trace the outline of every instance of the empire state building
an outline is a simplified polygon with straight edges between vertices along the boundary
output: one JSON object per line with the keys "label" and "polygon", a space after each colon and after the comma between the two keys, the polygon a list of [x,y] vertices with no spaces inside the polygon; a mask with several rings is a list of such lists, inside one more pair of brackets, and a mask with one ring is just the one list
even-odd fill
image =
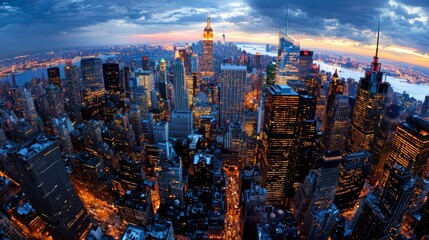
{"label": "empire state building", "polygon": [[210,17],[208,17],[207,20],[207,25],[204,30],[203,35],[203,45],[202,50],[203,48],[202,61],[202,71],[204,76],[212,76],[214,75],[213,64],[213,31],[211,27],[210,26]]}

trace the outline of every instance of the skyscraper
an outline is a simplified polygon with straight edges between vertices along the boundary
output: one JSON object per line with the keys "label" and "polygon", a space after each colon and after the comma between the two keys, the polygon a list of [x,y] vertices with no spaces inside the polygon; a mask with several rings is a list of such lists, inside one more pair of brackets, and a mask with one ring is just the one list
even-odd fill
{"label": "skyscraper", "polygon": [[210,25],[210,17],[208,17],[207,20],[207,24],[204,30],[203,35],[203,44],[202,65],[202,71],[205,76],[211,76],[214,74],[213,65],[213,31]]}
{"label": "skyscraper", "polygon": [[333,76],[330,86],[327,103],[326,110],[326,118],[323,123],[325,124],[322,142],[325,150],[328,151],[334,151],[343,152],[345,148],[345,143],[347,139],[347,135],[350,123],[349,117],[351,109],[349,103],[348,97],[343,95],[343,85],[344,83],[340,80],[336,71]]}
{"label": "skyscraper", "polygon": [[355,152],[363,150],[369,150],[374,139],[374,135],[381,117],[382,111],[385,106],[387,92],[390,85],[389,83],[383,81],[383,72],[381,72],[381,65],[378,61],[378,59],[379,27],[378,32],[376,53],[371,64],[371,68],[366,70],[365,77],[360,79],[358,92],[356,98],[356,102],[353,111],[352,123],[348,140],[347,145],[348,152]]}
{"label": "skyscraper", "polygon": [[429,96],[428,94],[425,98],[422,108],[420,116],[423,117],[428,117],[429,115]]}
{"label": "skyscraper", "polygon": [[265,103],[265,116],[264,125],[262,133],[262,143],[260,164],[263,174],[263,183],[267,191],[267,203],[280,206],[283,205],[287,197],[292,197],[294,192],[294,186],[295,162],[297,151],[297,140],[299,101],[299,95],[286,85],[278,85],[276,84],[267,89]]}
{"label": "skyscraper", "polygon": [[387,107],[382,117],[376,132],[375,135],[374,141],[371,148],[372,158],[372,164],[370,172],[368,179],[369,183],[373,186],[379,181],[382,175],[384,170],[384,166],[390,153],[392,145],[394,133],[397,126],[400,120],[400,116],[401,106],[397,105],[392,105]]}
{"label": "skyscraper", "polygon": [[349,154],[343,157],[340,163],[338,180],[339,182],[335,197],[335,203],[338,209],[343,212],[353,207],[357,201],[360,193],[364,185],[366,179],[368,175],[370,169],[371,159],[371,154],[364,150],[359,152]]}
{"label": "skyscraper", "polygon": [[275,84],[276,79],[277,63],[273,61],[271,62],[269,62],[267,66],[267,70],[266,83],[267,87],[269,87]]}
{"label": "skyscraper", "polygon": [[142,59],[142,67],[143,71],[148,71],[150,70],[149,65],[149,57],[147,56],[143,56]]}
{"label": "skyscraper", "polygon": [[80,83],[79,74],[77,68],[70,63],[72,62],[67,62],[64,70],[66,82],[65,83],[65,102],[67,111],[72,113],[70,115],[71,120],[76,121],[82,121],[81,106],[82,99],[81,96]]}
{"label": "skyscraper", "polygon": [[227,64],[221,64],[221,75],[219,84],[220,86],[220,124],[223,124],[225,122],[231,122],[234,116],[237,115],[240,122],[244,122],[244,100],[245,94],[246,74],[247,70],[246,66],[239,66]]}
{"label": "skyscraper", "polygon": [[278,69],[276,84],[287,84],[287,80],[299,80],[299,64],[300,48],[299,43],[296,42],[285,33],[279,31],[279,43],[277,63]]}
{"label": "skyscraper", "polygon": [[174,83],[173,81],[174,87],[174,109],[178,111],[184,111],[189,110],[189,106],[187,88],[185,78],[185,71],[183,63],[181,58],[177,58],[174,63]]}
{"label": "skyscraper", "polygon": [[99,116],[104,100],[104,87],[103,74],[101,60],[98,58],[88,58],[81,60],[82,82],[82,89],[83,102],[85,105],[86,111],[84,115],[84,120],[87,120],[91,118],[96,118]]}
{"label": "skyscraper", "polygon": [[62,89],[62,85],[60,76],[60,72],[58,67],[47,68],[48,75],[48,79],[50,84],[56,85],[59,89]]}
{"label": "skyscraper", "polygon": [[323,157],[323,162],[317,173],[317,180],[315,181],[314,192],[311,203],[305,215],[303,224],[301,228],[300,235],[301,239],[327,239],[331,232],[335,224],[335,220],[339,213],[334,203],[333,203],[338,182],[337,178],[338,174],[338,166],[341,156],[337,153],[329,153],[327,151]]}
{"label": "skyscraper", "polygon": [[381,177],[381,184],[383,185],[387,179],[389,173],[396,161],[407,168],[412,164],[411,172],[415,175],[421,177],[428,171],[429,147],[429,122],[415,115],[407,118],[406,122],[401,123],[397,126],[389,156],[384,167],[384,173]]}
{"label": "skyscraper", "polygon": [[48,227],[54,239],[81,239],[82,235],[87,228],[89,228],[90,222],[86,212],[68,177],[64,163],[62,160],[60,149],[56,140],[49,139],[45,137],[37,137],[23,144],[8,154],[14,163],[20,175],[20,181],[26,192],[32,205],[37,211]]}
{"label": "skyscraper", "polygon": [[395,164],[390,170],[389,176],[379,200],[374,193],[371,193],[362,199],[360,203],[352,224],[354,239],[388,239],[392,228],[397,226],[401,221],[407,207],[413,195],[414,187],[414,182],[410,170],[399,164]]}
{"label": "skyscraper", "polygon": [[106,93],[111,94],[120,94],[120,85],[119,68],[119,64],[115,63],[104,63],[102,64],[104,83]]}

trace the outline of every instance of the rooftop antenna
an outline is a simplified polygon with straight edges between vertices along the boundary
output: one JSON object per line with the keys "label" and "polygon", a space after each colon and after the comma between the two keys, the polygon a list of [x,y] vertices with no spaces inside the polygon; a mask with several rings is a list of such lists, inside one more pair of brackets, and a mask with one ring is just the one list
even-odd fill
{"label": "rooftop antenna", "polygon": [[288,5],[287,3],[286,10],[286,19],[285,34],[287,37],[288,33]]}
{"label": "rooftop antenna", "polygon": [[378,26],[377,35],[377,39],[376,52],[375,57],[378,57],[379,40],[380,32],[380,18],[379,16]]}
{"label": "rooftop antenna", "polygon": [[379,63],[378,62],[378,53],[379,45],[380,29],[380,16],[379,18],[377,34],[377,38],[376,51],[375,55],[373,59],[373,63],[371,65],[372,71],[376,71],[376,72],[380,71],[380,67],[381,67]]}

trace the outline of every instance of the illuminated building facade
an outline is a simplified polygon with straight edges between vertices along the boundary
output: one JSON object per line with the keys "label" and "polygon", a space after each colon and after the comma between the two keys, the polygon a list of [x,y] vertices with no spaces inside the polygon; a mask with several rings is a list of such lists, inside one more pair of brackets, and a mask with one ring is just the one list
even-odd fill
{"label": "illuminated building facade", "polygon": [[267,89],[265,103],[265,116],[264,125],[262,133],[262,145],[260,162],[263,175],[263,186],[265,186],[267,191],[267,203],[270,204],[282,206],[287,197],[292,197],[294,192],[294,187],[295,161],[297,153],[298,111],[299,111],[299,95],[286,85],[277,85],[277,84]]}
{"label": "illuminated building facade", "polygon": [[174,86],[174,109],[178,111],[184,111],[189,110],[189,101],[187,89],[187,85],[185,79],[185,71],[183,63],[181,58],[177,58],[174,63],[174,80],[173,84]]}
{"label": "illuminated building facade", "polygon": [[378,44],[379,36],[377,39],[377,46],[376,53],[371,64],[371,68],[366,70],[364,77],[360,79],[358,91],[356,98],[356,102],[354,107],[351,127],[347,147],[348,152],[355,152],[363,150],[369,151],[373,142],[375,133],[381,117],[386,101],[386,97],[390,84],[386,82],[383,82],[383,72],[381,72],[381,65],[378,61]]}
{"label": "illuminated building facade", "polygon": [[56,86],[60,89],[62,89],[62,85],[60,75],[60,71],[58,67],[47,68],[48,75],[48,79],[50,84],[52,84]]}
{"label": "illuminated building facade", "polygon": [[101,60],[102,59],[96,58],[81,59],[82,83],[82,94],[83,102],[85,105],[85,112],[83,115],[84,120],[87,120],[91,118],[97,118],[101,113],[102,106],[104,102],[104,87],[103,74]]}
{"label": "illuminated building facade", "polygon": [[352,235],[353,239],[388,239],[390,235],[392,228],[398,228],[407,207],[413,195],[415,183],[409,168],[406,168],[399,164],[395,164],[390,170],[388,178],[379,199],[378,199],[374,193],[371,193],[362,199],[359,206],[352,223],[353,233]]}
{"label": "illuminated building facade", "polygon": [[382,175],[384,170],[384,166],[391,150],[393,139],[394,134],[396,127],[400,121],[400,116],[401,106],[397,105],[392,105],[387,107],[382,117],[376,132],[373,144],[371,149],[372,157],[372,165],[368,180],[371,185],[374,186],[376,185]]}
{"label": "illuminated building facade", "polygon": [[102,64],[103,72],[104,84],[106,92],[107,93],[111,95],[115,94],[119,95],[121,92],[121,86],[119,72],[119,64],[115,63],[104,63]]}
{"label": "illuminated building facade", "polygon": [[246,66],[239,66],[227,64],[221,64],[221,75],[219,84],[220,86],[220,123],[231,122],[233,119],[234,115],[237,115],[240,122],[244,122],[244,102],[245,96],[246,74],[247,70]]}
{"label": "illuminated building facade", "polygon": [[357,201],[360,193],[363,187],[369,172],[371,163],[371,154],[365,150],[358,152],[349,154],[343,157],[339,166],[338,187],[336,191],[335,202],[338,209],[343,212],[353,207]]}
{"label": "illuminated building facade", "polygon": [[347,135],[350,124],[349,118],[351,109],[349,103],[348,97],[343,95],[343,90],[344,84],[339,78],[337,72],[335,72],[332,79],[328,96],[326,110],[326,117],[324,121],[325,124],[322,142],[325,150],[330,151],[344,152],[345,148],[345,143],[347,139]]}
{"label": "illuminated building facade", "polygon": [[147,56],[143,56],[142,59],[142,67],[143,71],[148,71],[150,70],[149,65],[149,57]]}
{"label": "illuminated building facade", "polygon": [[70,116],[71,120],[82,121],[81,106],[82,100],[80,86],[80,78],[79,73],[76,66],[72,66],[71,62],[67,62],[64,69],[65,77],[65,94],[66,108],[69,113],[70,111]]}
{"label": "illuminated building facade", "polygon": [[385,183],[387,179],[390,170],[396,162],[406,167],[412,166],[411,170],[414,175],[423,177],[426,171],[427,171],[429,155],[429,122],[417,116],[411,116],[407,118],[406,122],[401,123],[397,126],[389,156],[384,167],[385,170],[383,174],[381,184]]}
{"label": "illuminated building facade", "polygon": [[267,70],[266,83],[267,87],[269,87],[275,84],[276,79],[277,63],[275,62],[269,62],[267,66]]}
{"label": "illuminated building facade", "polygon": [[214,74],[213,65],[213,31],[210,25],[210,17],[208,17],[207,20],[207,24],[204,30],[203,35],[203,46],[202,63],[202,67],[201,71],[202,71],[204,76],[211,76]]}
{"label": "illuminated building facade", "polygon": [[301,50],[299,54],[299,72],[300,80],[302,79],[306,79],[306,76],[313,71],[313,51],[303,50]]}
{"label": "illuminated building facade", "polygon": [[300,48],[299,43],[296,42],[286,34],[280,31],[279,32],[279,42],[277,64],[278,68],[276,84],[287,84],[287,80],[299,80],[299,64]]}
{"label": "illuminated building facade", "polygon": [[21,184],[24,187],[32,205],[37,211],[48,227],[54,239],[81,239],[82,234],[89,228],[90,222],[86,212],[68,177],[64,163],[62,159],[60,149],[56,140],[48,139],[45,137],[37,137],[9,153],[9,157],[11,158],[18,170]]}
{"label": "illuminated building facade", "polygon": [[326,152],[322,160],[323,162],[317,172],[317,179],[314,183],[314,191],[311,202],[305,215],[303,223],[300,229],[300,239],[327,239],[334,227],[339,212],[334,203],[333,203],[338,182],[337,178],[338,174],[338,165],[342,155],[335,153],[330,153]]}
{"label": "illuminated building facade", "polygon": [[298,133],[298,154],[296,163],[295,184],[294,188],[298,188],[297,187],[298,182],[302,182],[308,174],[310,169],[314,164],[314,156],[316,133],[316,126],[317,124],[315,120],[316,101],[316,97],[311,95],[304,94],[300,94],[299,100]]}

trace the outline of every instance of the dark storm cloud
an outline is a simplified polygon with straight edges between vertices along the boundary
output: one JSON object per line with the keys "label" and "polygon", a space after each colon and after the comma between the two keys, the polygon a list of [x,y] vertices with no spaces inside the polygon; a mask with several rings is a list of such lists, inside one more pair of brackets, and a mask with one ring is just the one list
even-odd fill
{"label": "dark storm cloud", "polygon": [[[285,10],[288,5],[289,11],[289,32],[292,34],[306,34],[316,36],[321,36],[342,37],[357,41],[365,44],[374,43],[375,30],[377,30],[378,18],[381,17],[381,29],[386,41],[382,44],[389,45],[395,43],[400,43],[404,46],[413,47],[425,52],[429,52],[429,43],[421,39],[429,39],[429,33],[428,24],[418,19],[423,16],[423,12],[428,12],[429,1],[423,0],[404,0],[398,4],[389,4],[389,0],[371,0],[349,1],[327,0],[322,1],[306,0],[274,0],[270,1],[252,0],[247,0],[247,2],[256,13],[273,19],[273,23],[277,28],[284,29],[285,23]],[[411,12],[406,9],[404,3],[414,7],[422,7],[424,11],[416,12]]]}
{"label": "dark storm cloud", "polygon": [[[189,29],[189,25],[203,22],[208,13],[212,15],[213,22],[254,33],[258,32],[275,34],[277,30],[285,28],[285,11],[287,3],[289,7],[289,33],[294,34],[303,34],[313,36],[342,37],[354,40],[362,44],[373,43],[379,15],[381,17],[384,45],[400,43],[404,46],[413,47],[425,52],[429,52],[429,32],[427,22],[422,16],[422,12],[428,13],[429,1],[425,0],[395,0],[393,4],[387,0],[363,0],[357,1],[321,0],[269,0],[244,0],[240,2],[225,0],[212,1],[206,0],[201,1],[187,0],[178,1],[174,0],[65,0],[59,1],[37,0],[27,1],[17,0],[15,1],[0,1],[0,44],[7,47],[0,50],[0,55],[20,49],[35,49],[52,47],[80,45],[84,43],[101,43],[103,39],[94,39],[94,37],[114,33],[129,35],[142,33],[146,34]],[[404,4],[411,7],[421,7],[424,11],[411,11]]]}

